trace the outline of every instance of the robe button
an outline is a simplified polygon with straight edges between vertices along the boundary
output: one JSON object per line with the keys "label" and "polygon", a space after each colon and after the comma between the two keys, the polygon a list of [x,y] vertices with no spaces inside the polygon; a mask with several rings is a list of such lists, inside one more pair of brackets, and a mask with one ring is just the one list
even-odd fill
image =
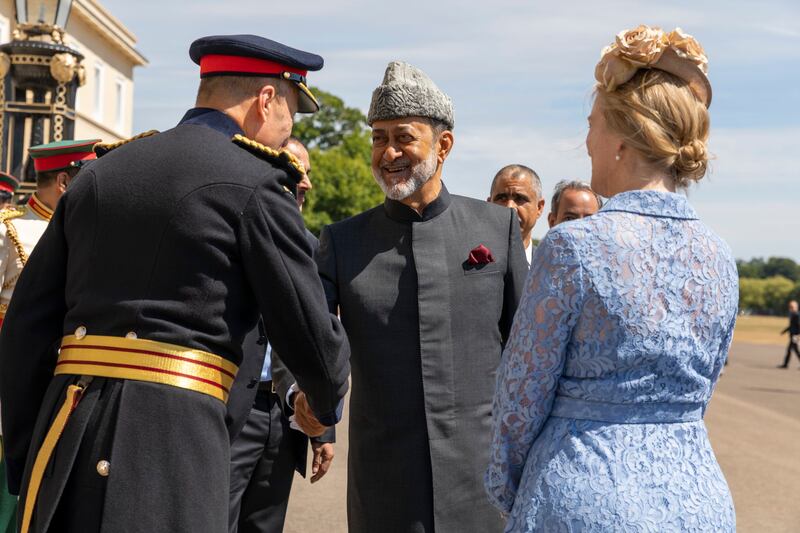
{"label": "robe button", "polygon": [[110,470],[110,463],[106,460],[101,460],[97,463],[96,470],[100,476],[105,477],[109,476]]}
{"label": "robe button", "polygon": [[87,334],[87,330],[85,326],[80,326],[74,331],[74,336],[79,340],[83,339],[86,335]]}
{"label": "robe button", "polygon": [[138,338],[137,334],[133,331],[130,331],[124,336],[128,339],[136,339]]}

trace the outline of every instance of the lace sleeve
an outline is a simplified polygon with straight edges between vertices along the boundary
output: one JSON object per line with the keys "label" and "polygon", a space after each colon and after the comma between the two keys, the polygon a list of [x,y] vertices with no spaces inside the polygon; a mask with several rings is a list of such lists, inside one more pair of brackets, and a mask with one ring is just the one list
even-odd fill
{"label": "lace sleeve", "polygon": [[513,504],[529,450],[550,413],[558,381],[564,367],[565,351],[574,325],[581,310],[584,294],[581,262],[569,233],[558,228],[550,231],[537,249],[513,325],[509,341],[497,372],[497,383],[493,407],[493,433],[490,463],[485,478],[485,487],[492,503],[503,512],[509,512]]}

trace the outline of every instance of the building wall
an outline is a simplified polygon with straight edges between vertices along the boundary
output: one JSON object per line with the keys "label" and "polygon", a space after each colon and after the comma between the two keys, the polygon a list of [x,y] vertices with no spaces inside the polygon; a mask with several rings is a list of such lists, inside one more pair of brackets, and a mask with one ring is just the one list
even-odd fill
{"label": "building wall", "polygon": [[[65,44],[84,54],[83,64],[86,71],[86,84],[77,90],[75,139],[99,138],[106,143],[132,136],[134,81],[134,67],[146,65],[146,61],[135,49],[136,38],[95,0],[75,0],[67,23]],[[16,21],[13,0],[0,0],[0,42],[8,42]]]}

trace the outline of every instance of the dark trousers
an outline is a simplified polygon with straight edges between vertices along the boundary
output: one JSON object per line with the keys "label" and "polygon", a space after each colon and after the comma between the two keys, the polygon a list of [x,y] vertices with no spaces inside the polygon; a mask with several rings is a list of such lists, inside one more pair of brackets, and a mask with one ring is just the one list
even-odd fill
{"label": "dark trousers", "polygon": [[782,366],[784,367],[788,367],[792,351],[794,351],[799,360],[800,358],[800,350],[798,347],[798,343],[792,341],[797,337],[793,336],[790,336],[789,344],[788,344],[784,362]]}
{"label": "dark trousers", "polygon": [[242,430],[231,445],[231,502],[229,523],[231,533],[282,533],[294,473],[295,457],[291,444],[289,423],[282,413],[278,397],[265,388],[258,391],[254,405]]}

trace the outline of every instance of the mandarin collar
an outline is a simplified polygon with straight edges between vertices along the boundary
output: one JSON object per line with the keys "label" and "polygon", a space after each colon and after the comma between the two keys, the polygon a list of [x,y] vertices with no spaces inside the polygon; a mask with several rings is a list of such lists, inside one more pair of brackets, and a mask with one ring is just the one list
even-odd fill
{"label": "mandarin collar", "polygon": [[442,181],[440,193],[437,198],[432,202],[426,206],[421,215],[413,209],[399,201],[385,198],[384,207],[387,214],[391,219],[401,222],[421,222],[431,220],[444,212],[449,206],[451,202],[451,196]]}
{"label": "mandarin collar", "polygon": [[229,137],[239,134],[245,134],[238,124],[229,116],[223,112],[210,108],[197,107],[189,110],[180,121],[178,125],[189,124],[193,124],[205,126],[215,130]]}
{"label": "mandarin collar", "polygon": [[684,195],[667,192],[647,190],[635,190],[620,193],[610,198],[600,210],[604,212],[616,211],[633,213],[648,216],[692,220],[700,219],[697,214]]}

